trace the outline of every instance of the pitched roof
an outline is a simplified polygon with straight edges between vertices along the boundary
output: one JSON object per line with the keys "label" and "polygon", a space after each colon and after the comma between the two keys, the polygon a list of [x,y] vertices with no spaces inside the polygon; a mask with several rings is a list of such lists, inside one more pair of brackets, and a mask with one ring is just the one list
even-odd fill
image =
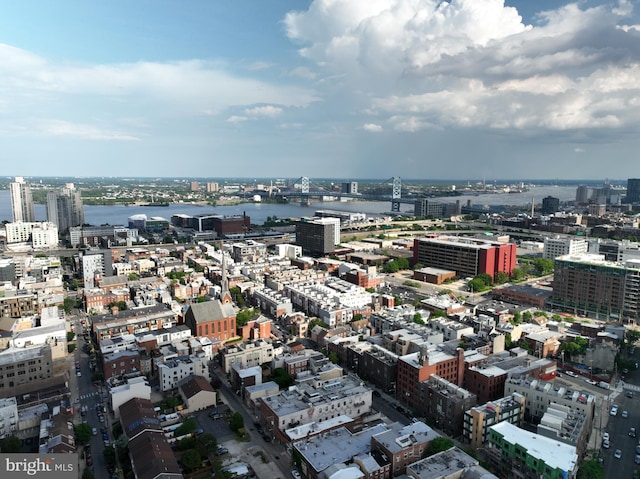
{"label": "pitched roof", "polygon": [[201,391],[214,392],[214,390],[210,383],[207,380],[200,376],[191,376],[178,386],[184,393],[187,398],[191,398]]}
{"label": "pitched roof", "polygon": [[192,304],[187,313],[187,314],[192,316],[197,324],[228,318],[236,317],[236,311],[232,303],[223,304],[220,300],[212,300],[199,303]]}

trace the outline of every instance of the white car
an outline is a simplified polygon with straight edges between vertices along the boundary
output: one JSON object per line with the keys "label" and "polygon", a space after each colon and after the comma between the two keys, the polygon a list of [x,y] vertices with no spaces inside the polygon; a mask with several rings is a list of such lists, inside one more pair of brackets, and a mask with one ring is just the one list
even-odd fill
{"label": "white car", "polygon": [[617,449],[614,454],[614,456],[616,459],[620,459],[622,455],[622,451],[619,449]]}
{"label": "white car", "polygon": [[604,432],[603,435],[603,441],[608,441],[610,440],[610,436],[608,432]]}
{"label": "white car", "polygon": [[616,416],[618,412],[618,408],[617,406],[613,406],[610,411],[610,415],[612,416]]}
{"label": "white car", "polygon": [[293,479],[301,479],[301,477],[300,473],[296,470],[292,470],[291,473]]}
{"label": "white car", "polygon": [[602,444],[602,447],[606,449],[609,449],[610,445],[610,444],[609,440],[604,440]]}
{"label": "white car", "polygon": [[622,415],[623,418],[627,418],[628,416],[628,412],[625,410],[623,410]]}

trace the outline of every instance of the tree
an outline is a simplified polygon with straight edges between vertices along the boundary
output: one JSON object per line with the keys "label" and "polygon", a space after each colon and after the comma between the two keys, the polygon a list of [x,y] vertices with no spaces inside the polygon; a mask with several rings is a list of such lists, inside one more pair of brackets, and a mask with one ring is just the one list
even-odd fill
{"label": "tree", "polygon": [[19,453],[21,449],[21,442],[19,438],[13,435],[5,437],[0,444],[0,448],[2,453]]}
{"label": "tree", "polygon": [[452,440],[448,438],[442,437],[438,437],[433,439],[427,448],[425,452],[425,457],[431,456],[440,452],[448,450],[454,446],[454,444]]}
{"label": "tree", "polygon": [[603,468],[598,462],[597,460],[584,460],[580,466],[577,475],[577,479],[604,479],[605,475],[605,472]]}
{"label": "tree", "polygon": [[74,429],[77,443],[82,444],[86,444],[90,441],[92,433],[92,427],[87,424],[81,424],[74,426]]}
{"label": "tree", "polygon": [[279,388],[283,389],[293,385],[294,381],[292,377],[285,369],[281,368],[276,368],[273,372],[272,380],[278,384]]}
{"label": "tree", "polygon": [[63,304],[63,310],[64,310],[66,314],[70,314],[72,310],[76,303],[76,301],[72,298],[68,297],[64,299]]}
{"label": "tree", "polygon": [[330,352],[328,358],[333,364],[338,364],[339,360],[338,354],[334,352]]}
{"label": "tree", "polygon": [[468,286],[471,292],[476,293],[474,292],[479,292],[483,291],[486,287],[486,284],[482,279],[478,278],[474,278],[468,282]]}
{"label": "tree", "polygon": [[530,311],[524,311],[522,314],[522,320],[526,322],[530,322],[532,319],[532,315]]}
{"label": "tree", "polygon": [[74,340],[75,336],[75,332],[71,331],[68,331],[67,334],[67,341],[69,342]]}
{"label": "tree", "polygon": [[95,477],[95,476],[91,469],[87,467],[87,468],[84,469],[82,474],[81,479],[94,479]]}
{"label": "tree", "polygon": [[524,278],[525,274],[520,268],[513,268],[510,276],[511,280],[515,282],[518,281],[522,280]]}
{"label": "tree", "polygon": [[532,263],[538,275],[547,275],[552,273],[554,268],[554,261],[549,259],[543,258],[535,258]]}
{"label": "tree", "polygon": [[251,319],[260,311],[250,308],[238,312],[236,316],[236,326],[241,327],[245,325]]}
{"label": "tree", "polygon": [[194,449],[191,449],[184,452],[181,458],[181,462],[184,468],[189,472],[194,471],[200,468],[201,464],[201,457],[198,451]]}
{"label": "tree", "polygon": [[640,331],[632,330],[633,329],[628,329],[625,334],[625,338],[628,345],[633,346],[636,342],[640,340]]}
{"label": "tree", "polygon": [[75,344],[68,344],[67,347],[68,353],[72,353],[75,350],[76,346]]}
{"label": "tree", "polygon": [[131,273],[128,275],[128,279],[131,281],[136,281],[140,279],[139,275],[135,273]]}
{"label": "tree", "polygon": [[231,415],[229,423],[229,428],[235,432],[237,432],[244,427],[244,419],[241,413],[237,412],[235,412]]}
{"label": "tree", "polygon": [[190,418],[185,421],[175,430],[174,435],[177,437],[194,432],[196,429],[196,423],[194,418]]}
{"label": "tree", "polygon": [[521,322],[522,322],[522,315],[519,311],[515,311],[513,315],[513,323],[517,325],[518,324]]}
{"label": "tree", "polygon": [[413,321],[414,323],[424,325],[425,323],[425,322],[422,318],[422,317],[421,313],[417,312],[413,315]]}
{"label": "tree", "polygon": [[481,279],[484,283],[487,286],[491,286],[493,283],[493,279],[490,274],[485,273],[481,273],[474,278],[479,279]]}
{"label": "tree", "polygon": [[509,281],[509,277],[505,272],[501,271],[500,271],[496,273],[495,283],[498,284],[503,284],[508,282]]}

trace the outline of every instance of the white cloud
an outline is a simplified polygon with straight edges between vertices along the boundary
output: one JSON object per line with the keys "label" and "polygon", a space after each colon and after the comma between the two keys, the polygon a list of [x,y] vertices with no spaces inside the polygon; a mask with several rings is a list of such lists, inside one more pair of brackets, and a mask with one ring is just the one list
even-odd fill
{"label": "white cloud", "polygon": [[574,147],[574,152],[577,153],[583,153],[586,151],[583,148],[577,147],[575,149]]}
{"label": "white cloud", "polygon": [[233,115],[226,120],[229,123],[240,123],[246,121],[250,120],[249,119],[248,117],[244,116]]}
{"label": "white cloud", "polygon": [[511,129],[527,135],[548,131],[570,132],[585,129],[619,130],[637,124],[640,119],[640,32],[628,20],[633,10],[628,0],[621,0],[614,6],[600,5],[590,8],[574,3],[539,13],[535,26],[525,24],[515,8],[506,6],[503,0],[371,0],[367,2],[348,0],[314,0],[306,11],[289,13],[284,20],[288,37],[303,44],[299,54],[315,63],[324,73],[323,78],[339,75],[331,84],[318,82],[317,86],[342,101],[345,97],[335,92],[352,91],[351,99],[341,107],[357,109],[360,113],[384,117],[395,131],[412,132],[442,128]]}
{"label": "white cloud", "polygon": [[[219,62],[196,60],[169,62],[145,62],[87,65],[53,62],[22,49],[0,44],[0,95],[3,99],[0,111],[0,130],[9,131],[16,122],[28,123],[38,119],[56,118],[63,126],[70,115],[80,124],[88,124],[96,109],[104,113],[104,122],[111,121],[111,126],[105,126],[105,132],[118,131],[118,117],[135,117],[150,127],[164,124],[168,120],[214,116],[230,109],[259,104],[277,104],[283,106],[307,106],[317,98],[312,90],[290,85],[263,81],[230,73],[226,65]],[[280,107],[265,107],[255,111],[253,115],[276,116]],[[66,127],[58,127],[58,134],[72,134]],[[60,117],[60,110],[70,114],[66,118]],[[93,134],[89,131],[84,131],[88,138]],[[73,130],[79,136],[81,131]],[[112,138],[120,138],[117,133]]]}
{"label": "white cloud", "polygon": [[362,126],[363,131],[374,132],[382,132],[384,128],[380,125],[372,123],[367,123]]}
{"label": "white cloud", "polygon": [[312,80],[316,78],[317,74],[312,71],[307,67],[296,67],[289,72],[289,75],[293,77],[297,77],[305,79]]}
{"label": "white cloud", "polygon": [[81,139],[98,140],[133,141],[140,140],[135,136],[117,131],[112,131],[103,129],[90,125],[80,124],[58,120],[49,120],[40,122],[40,126],[41,132],[45,135],[64,137],[72,137]]}
{"label": "white cloud", "polygon": [[278,116],[283,112],[282,108],[270,105],[265,106],[261,106],[243,110],[246,115],[254,118],[263,117],[268,117],[272,118]]}

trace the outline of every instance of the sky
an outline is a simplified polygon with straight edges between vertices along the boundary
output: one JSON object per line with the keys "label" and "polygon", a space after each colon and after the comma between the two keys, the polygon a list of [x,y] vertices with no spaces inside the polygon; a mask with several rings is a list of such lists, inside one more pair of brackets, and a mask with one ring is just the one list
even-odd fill
{"label": "sky", "polygon": [[568,2],[561,0],[188,0],[111,0],[107,1],[29,0],[1,4],[0,16],[0,176],[229,177],[316,178],[497,179],[621,179],[640,176],[640,134],[640,4],[630,0]]}

